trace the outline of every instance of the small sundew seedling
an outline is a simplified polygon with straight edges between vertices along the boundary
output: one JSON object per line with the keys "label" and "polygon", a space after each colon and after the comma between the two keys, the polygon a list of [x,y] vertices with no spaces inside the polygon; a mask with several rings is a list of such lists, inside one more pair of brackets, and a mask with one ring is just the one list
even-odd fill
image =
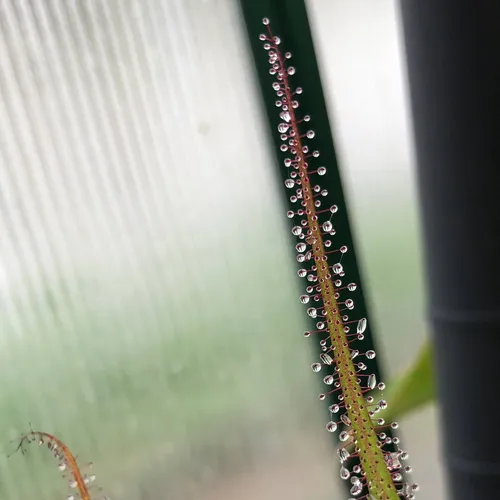
{"label": "small sundew seedling", "polygon": [[[76,458],[65,444],[56,437],[48,433],[30,429],[30,431],[22,436],[16,449],[10,456],[20,450],[23,455],[26,452],[25,445],[35,443],[40,446],[46,446],[56,459],[59,470],[67,481],[71,493],[67,496],[67,500],[91,500],[91,496],[90,491],[97,476],[88,472],[82,472],[83,469],[89,469],[93,466],[91,462],[82,467],[78,463]],[[96,497],[102,500],[109,500],[109,497],[100,495],[102,496]]]}
{"label": "small sundew seedling", "polygon": [[320,360],[312,365],[313,372],[323,372],[323,382],[330,390],[318,396],[321,401],[326,400],[328,396],[334,396],[338,401],[329,407],[331,417],[325,429],[332,433],[340,429],[338,455],[341,464],[340,477],[349,482],[351,498],[373,500],[413,499],[419,485],[409,483],[405,477],[412,469],[402,464],[409,456],[400,447],[399,439],[386,433],[397,428],[397,423],[386,423],[376,414],[388,405],[383,399],[377,400],[371,395],[374,389],[384,390],[385,384],[377,382],[375,374],[367,373],[363,357],[369,360],[375,357],[375,351],[360,352],[356,347],[356,341],[362,340],[367,326],[367,318],[356,318],[354,301],[348,296],[358,286],[348,281],[342,262],[343,256],[350,250],[342,243],[342,234],[335,234],[335,215],[340,210],[336,205],[324,206],[322,201],[329,193],[317,183],[328,169],[318,163],[319,152],[309,145],[316,133],[307,126],[311,120],[308,115],[297,116],[299,104],[298,97],[302,92],[302,88],[292,88],[290,80],[296,73],[296,68],[288,63],[293,54],[280,51],[281,40],[272,33],[268,18],[262,21],[268,32],[259,36],[268,55],[270,67],[269,72],[274,78],[272,85],[277,97],[276,104],[281,121],[278,126],[282,142],[280,149],[285,154],[284,165],[290,170],[284,186],[292,191],[290,202],[298,207],[286,214],[295,221],[291,231],[297,238],[297,260],[302,267],[297,274],[307,281],[305,292],[298,300],[307,307],[307,314],[316,320],[316,330],[305,332],[306,337],[319,338],[321,349]]}

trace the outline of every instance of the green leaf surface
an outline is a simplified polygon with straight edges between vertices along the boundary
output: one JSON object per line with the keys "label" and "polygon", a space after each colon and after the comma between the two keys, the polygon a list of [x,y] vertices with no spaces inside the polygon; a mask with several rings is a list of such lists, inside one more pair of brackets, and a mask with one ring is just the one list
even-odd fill
{"label": "green leaf surface", "polygon": [[433,361],[433,350],[430,342],[426,341],[418,353],[414,361],[408,369],[401,375],[390,382],[384,396],[388,403],[388,408],[382,412],[382,416],[386,421],[390,421],[396,417],[399,418],[416,410],[420,409],[434,400],[435,396],[435,381]]}

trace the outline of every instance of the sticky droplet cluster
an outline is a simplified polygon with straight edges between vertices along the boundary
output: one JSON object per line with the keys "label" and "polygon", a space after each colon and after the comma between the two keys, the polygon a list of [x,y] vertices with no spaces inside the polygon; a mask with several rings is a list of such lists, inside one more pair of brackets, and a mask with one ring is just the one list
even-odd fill
{"label": "sticky droplet cluster", "polygon": [[321,401],[335,399],[329,407],[331,417],[325,428],[331,433],[340,431],[338,453],[340,464],[340,478],[349,482],[352,498],[374,500],[414,499],[419,486],[405,480],[412,467],[404,464],[409,454],[401,448],[399,438],[391,436],[398,425],[395,421],[387,423],[377,414],[387,407],[386,400],[373,397],[374,390],[384,391],[385,384],[377,380],[375,374],[369,372],[364,360],[375,359],[375,351],[360,352],[355,343],[363,338],[368,325],[366,318],[356,318],[354,301],[349,295],[357,289],[357,284],[348,280],[343,264],[344,256],[349,250],[335,230],[335,216],[339,211],[338,205],[326,203],[328,191],[319,184],[320,178],[327,174],[327,167],[321,164],[319,151],[308,143],[317,135],[310,127],[311,117],[298,111],[300,106],[297,96],[303,93],[302,87],[291,88],[290,77],[297,74],[296,68],[288,63],[293,54],[280,51],[281,39],[272,33],[269,20],[264,17],[263,22],[268,32],[258,35],[269,58],[269,74],[273,76],[272,87],[276,94],[275,105],[279,114],[280,122],[277,127],[282,142],[280,149],[284,156],[283,163],[290,172],[283,185],[291,190],[290,203],[297,207],[287,212],[287,217],[293,220],[292,234],[297,238],[296,259],[300,266],[297,274],[306,281],[305,292],[298,299],[305,305],[307,314],[316,321],[314,330],[304,332],[304,336],[318,339],[321,349],[320,359],[311,366],[313,372],[320,373],[327,390],[318,396]]}

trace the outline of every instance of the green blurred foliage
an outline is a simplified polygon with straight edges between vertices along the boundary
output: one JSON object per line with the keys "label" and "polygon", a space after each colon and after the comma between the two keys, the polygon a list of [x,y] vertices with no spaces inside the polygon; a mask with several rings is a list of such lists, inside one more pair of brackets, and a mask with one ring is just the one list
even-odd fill
{"label": "green blurred foliage", "polygon": [[418,353],[412,364],[401,374],[397,377],[393,378],[388,384],[384,396],[388,403],[388,408],[379,414],[387,421],[390,421],[401,418],[412,412],[419,410],[434,401],[435,397],[435,389],[434,368],[432,362],[432,348],[430,342],[426,341]]}

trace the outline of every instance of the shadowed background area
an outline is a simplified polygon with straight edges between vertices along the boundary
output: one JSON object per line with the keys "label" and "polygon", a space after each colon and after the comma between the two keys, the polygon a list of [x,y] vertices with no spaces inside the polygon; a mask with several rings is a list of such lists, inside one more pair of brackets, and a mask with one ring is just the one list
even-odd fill
{"label": "shadowed background area", "polygon": [[[8,441],[32,427],[58,435],[83,461],[93,461],[99,484],[112,499],[329,499],[337,490],[338,467],[318,396],[319,382],[308,367],[313,359],[302,333],[305,325],[281,193],[237,3],[229,0],[5,1],[0,4],[0,328],[0,392],[0,495],[6,499],[61,498],[68,491],[46,449],[29,449],[26,456],[5,457],[17,445]],[[394,375],[408,363],[424,337],[420,256],[395,1],[380,2],[309,0],[308,5],[341,160],[354,233],[386,372]],[[434,412],[431,408],[404,420],[402,434],[424,496],[443,498],[436,452]]]}

